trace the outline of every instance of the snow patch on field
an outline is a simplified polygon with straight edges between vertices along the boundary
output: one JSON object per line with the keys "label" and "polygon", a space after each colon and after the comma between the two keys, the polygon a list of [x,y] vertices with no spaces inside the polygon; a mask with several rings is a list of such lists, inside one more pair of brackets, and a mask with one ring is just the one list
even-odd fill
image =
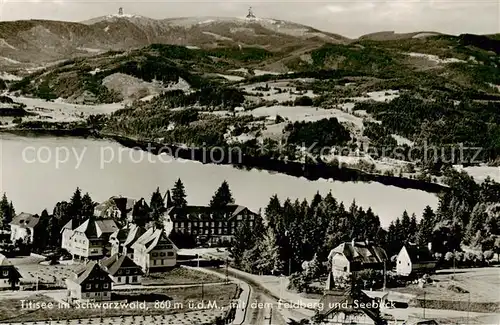
{"label": "snow patch on field", "polygon": [[124,108],[124,104],[120,103],[92,105],[80,105],[68,103],[62,99],[58,99],[54,101],[47,101],[37,98],[19,97],[9,96],[16,102],[26,104],[26,110],[38,114],[38,116],[24,118],[23,120],[38,120],[40,116],[53,122],[69,122],[82,120],[90,115],[103,114],[110,114],[120,109]]}
{"label": "snow patch on field", "polygon": [[[312,90],[304,91],[297,91],[296,88],[288,85],[288,82],[284,81],[277,81],[279,82],[274,82],[264,83],[266,82],[252,84],[243,86],[242,89],[249,94],[257,96],[261,94],[263,95],[262,99],[271,101],[275,100],[281,103],[287,101],[292,101],[299,97],[303,96],[307,96],[313,98],[318,97]],[[269,90],[264,90],[262,89],[269,85]]]}
{"label": "snow patch on field", "polygon": [[94,69],[94,70],[89,72],[89,74],[94,75],[102,70],[99,68],[98,68]]}
{"label": "snow patch on field", "polygon": [[16,50],[18,49],[8,43],[5,39],[1,38],[0,39],[0,47],[5,47],[15,50]]}
{"label": "snow patch on field", "polygon": [[15,60],[10,58],[4,57],[0,57],[0,59],[2,59],[10,63],[17,64],[21,64],[21,62]]}
{"label": "snow patch on field", "polygon": [[240,72],[248,74],[249,73],[248,69],[244,68],[241,68],[237,69],[230,70],[228,71],[235,72]]}
{"label": "snow patch on field", "polygon": [[484,166],[462,167],[457,165],[453,167],[461,172],[461,170],[465,171],[477,181],[480,182],[484,181],[487,177],[489,177],[495,181],[500,183],[500,167]]}
{"label": "snow patch on field", "polygon": [[226,79],[230,81],[240,81],[246,79],[243,77],[231,75],[217,74],[217,75]]}
{"label": "snow patch on field", "polygon": [[206,35],[212,36],[213,37],[217,40],[226,41],[233,41],[233,39],[214,33],[205,31],[201,32]]}
{"label": "snow patch on field", "polygon": [[292,122],[305,121],[310,122],[335,117],[341,122],[345,122],[352,123],[360,127],[363,125],[363,120],[350,114],[341,111],[337,109],[325,109],[307,106],[288,106],[274,105],[276,106],[264,107],[260,107],[253,110],[240,113],[239,115],[251,115],[255,117],[267,117],[271,120],[275,119],[277,115],[278,115]]}
{"label": "snow patch on field", "polygon": [[135,77],[120,73],[115,73],[103,79],[102,84],[110,90],[112,90],[120,94],[125,100],[142,98],[143,97],[160,93],[164,89],[160,83],[156,82],[149,83]]}
{"label": "snow patch on field", "polygon": [[456,63],[465,63],[466,61],[454,58],[450,58],[442,59],[435,55],[433,55],[421,53],[409,52],[411,53],[404,53],[407,55],[411,57],[422,58],[439,64]]}
{"label": "snow patch on field", "polygon": [[87,53],[100,53],[104,51],[100,49],[86,48],[82,47],[78,47],[77,50],[89,52]]}
{"label": "snow patch on field", "polygon": [[394,134],[390,135],[396,140],[398,145],[404,145],[413,146],[414,144],[414,142],[404,137]]}
{"label": "snow patch on field", "polygon": [[373,100],[379,102],[386,102],[391,101],[396,98],[400,96],[400,94],[398,90],[381,90],[383,91],[368,92],[365,97],[358,97],[348,98],[353,101],[358,102]]}
{"label": "snow patch on field", "polygon": [[436,33],[420,33],[415,35],[411,38],[423,38],[433,36],[440,35]]}
{"label": "snow patch on field", "polygon": [[280,73],[270,71],[260,70],[256,69],[258,70],[254,70],[254,72],[255,76],[270,75],[280,75]]}
{"label": "snow patch on field", "polygon": [[186,45],[188,46],[185,46],[186,48],[192,50],[197,50],[201,48],[197,46]]}
{"label": "snow patch on field", "polygon": [[1,72],[0,75],[0,79],[10,81],[18,81],[22,80],[22,78],[18,76],[5,72]]}
{"label": "snow patch on field", "polygon": [[488,83],[489,86],[494,89],[500,91],[500,85],[496,85],[491,83]]}
{"label": "snow patch on field", "polygon": [[368,92],[367,94],[369,98],[376,101],[381,102],[391,101],[396,98],[399,97],[399,91],[397,90],[383,90],[385,91]]}

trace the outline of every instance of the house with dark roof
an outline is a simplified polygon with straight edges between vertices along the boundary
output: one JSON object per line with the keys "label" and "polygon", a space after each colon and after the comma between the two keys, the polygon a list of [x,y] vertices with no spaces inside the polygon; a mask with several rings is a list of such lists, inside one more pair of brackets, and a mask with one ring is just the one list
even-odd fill
{"label": "house with dark roof", "polygon": [[15,266],[2,254],[0,254],[0,290],[11,290],[19,288],[19,282],[21,275]]}
{"label": "house with dark roof", "polygon": [[28,213],[22,212],[13,218],[10,224],[11,234],[10,238],[13,243],[20,239],[27,242],[33,243],[35,228],[39,221],[39,217]]}
{"label": "house with dark roof", "polygon": [[236,230],[241,223],[248,222],[252,228],[256,220],[261,217],[244,206],[236,205],[227,205],[226,207],[215,209],[208,206],[197,206],[175,207],[168,208],[166,214],[167,224],[171,223],[170,227],[173,232],[190,235],[196,238],[208,238],[210,243],[216,244],[224,242],[230,242],[234,237]]}
{"label": "house with dark roof", "polygon": [[132,221],[132,214],[134,206],[138,200],[119,196],[114,196],[109,199],[101,203],[94,208],[94,216],[98,218],[111,218],[115,220],[120,220],[124,222]]}
{"label": "house with dark roof", "polygon": [[70,238],[70,248],[69,253],[73,254],[73,259],[87,260],[90,259],[98,259],[107,255],[111,248],[109,241],[110,236],[118,229],[118,227],[113,219],[99,219],[92,217],[85,221],[73,231],[73,233]]}
{"label": "house with dark roof", "polygon": [[174,267],[177,263],[177,253],[178,249],[168,237],[166,233],[163,229],[150,228],[139,238],[132,244],[133,254],[133,259],[136,264],[140,266],[145,273],[163,270]]}
{"label": "house with dark roof", "polygon": [[87,301],[91,300],[96,301],[106,301],[111,299],[112,286],[113,281],[110,275],[96,261],[89,261],[81,268],[77,270],[70,277],[66,279],[67,291],[68,300],[71,302],[76,300],[81,301]]}
{"label": "house with dark roof", "polygon": [[127,255],[119,254],[115,254],[101,261],[101,264],[111,277],[116,285],[125,284],[140,284],[142,279],[143,272],[140,266],[134,263]]}
{"label": "house with dark roof", "polygon": [[385,250],[379,246],[369,242],[357,242],[353,241],[343,243],[336,247],[329,253],[328,260],[330,264],[332,273],[334,278],[346,278],[355,272],[367,269],[380,270],[384,270],[384,265],[388,259]]}
{"label": "house with dark roof", "polygon": [[431,272],[435,270],[437,262],[434,257],[429,247],[425,246],[421,247],[413,244],[408,244],[403,246],[397,256],[396,263],[396,274],[403,276],[418,275]]}
{"label": "house with dark roof", "polygon": [[318,318],[322,320],[320,324],[363,324],[386,325],[387,321],[382,315],[380,310],[379,303],[376,299],[370,297],[361,290],[352,286],[348,286],[345,290],[326,290],[319,303]]}
{"label": "house with dark roof", "polygon": [[142,226],[138,226],[134,224],[128,224],[128,225],[114,232],[110,237],[111,251],[111,255],[117,254],[122,254],[126,255],[133,260],[133,252],[132,245],[146,232],[146,228]]}

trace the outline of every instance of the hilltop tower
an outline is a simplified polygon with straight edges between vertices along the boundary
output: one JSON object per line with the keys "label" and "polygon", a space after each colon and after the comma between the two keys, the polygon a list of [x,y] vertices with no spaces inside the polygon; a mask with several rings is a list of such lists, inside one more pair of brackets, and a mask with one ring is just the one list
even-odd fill
{"label": "hilltop tower", "polygon": [[123,16],[123,9],[124,8],[120,7],[118,13],[119,16]]}
{"label": "hilltop tower", "polygon": [[253,12],[252,7],[250,7],[249,10],[248,15],[245,17],[248,19],[252,19],[250,20],[256,19],[256,17]]}

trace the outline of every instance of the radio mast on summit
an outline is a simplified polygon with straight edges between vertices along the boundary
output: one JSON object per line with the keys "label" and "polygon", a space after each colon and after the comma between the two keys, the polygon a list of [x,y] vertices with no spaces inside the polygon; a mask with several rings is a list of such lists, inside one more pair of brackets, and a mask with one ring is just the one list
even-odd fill
{"label": "radio mast on summit", "polygon": [[249,11],[247,16],[245,17],[248,19],[256,19],[256,17],[253,12],[252,7],[249,7]]}
{"label": "radio mast on summit", "polygon": [[118,13],[119,16],[123,16],[123,9],[124,8],[120,7]]}

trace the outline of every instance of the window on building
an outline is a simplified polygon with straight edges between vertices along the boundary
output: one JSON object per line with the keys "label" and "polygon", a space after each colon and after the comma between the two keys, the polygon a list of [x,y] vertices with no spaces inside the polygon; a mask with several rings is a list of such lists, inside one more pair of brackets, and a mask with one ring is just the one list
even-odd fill
{"label": "window on building", "polygon": [[137,276],[133,276],[132,278],[132,282],[134,282],[134,283],[138,281],[137,278]]}
{"label": "window on building", "polygon": [[161,252],[160,255],[162,257],[166,256],[166,253],[165,252]]}
{"label": "window on building", "polygon": [[153,265],[156,265],[157,261],[158,260],[153,260]]}
{"label": "window on building", "polygon": [[7,270],[3,270],[3,276],[8,276],[9,275],[9,271]]}
{"label": "window on building", "polygon": [[157,257],[158,255],[158,253],[152,253],[153,258],[154,257]]}
{"label": "window on building", "polygon": [[91,288],[91,284],[87,284],[86,287],[87,290],[90,290]]}
{"label": "window on building", "polygon": [[173,252],[169,252],[168,251],[167,256],[171,257],[175,255],[174,254]]}
{"label": "window on building", "polygon": [[110,284],[107,283],[103,284],[103,288],[106,289],[110,288],[109,287],[109,285]]}
{"label": "window on building", "polygon": [[97,282],[94,286],[95,289],[99,289],[99,285]]}
{"label": "window on building", "polygon": [[126,272],[127,275],[130,274],[130,269],[127,269]]}
{"label": "window on building", "polygon": [[215,222],[211,222],[211,227],[215,227]]}

